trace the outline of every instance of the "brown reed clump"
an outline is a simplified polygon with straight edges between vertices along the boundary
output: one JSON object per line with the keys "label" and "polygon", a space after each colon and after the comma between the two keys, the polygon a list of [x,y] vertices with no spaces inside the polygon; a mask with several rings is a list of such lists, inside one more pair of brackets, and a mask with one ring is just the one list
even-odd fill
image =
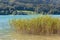
{"label": "brown reed clump", "polygon": [[53,18],[49,16],[39,16],[39,17],[31,19],[31,20],[26,19],[22,20],[24,19],[20,19],[14,20],[15,19],[11,20],[11,22],[10,23],[12,27],[13,27],[17,30],[16,31],[25,33],[32,34],[42,34],[46,35],[55,34],[60,34],[60,19],[58,18]]}

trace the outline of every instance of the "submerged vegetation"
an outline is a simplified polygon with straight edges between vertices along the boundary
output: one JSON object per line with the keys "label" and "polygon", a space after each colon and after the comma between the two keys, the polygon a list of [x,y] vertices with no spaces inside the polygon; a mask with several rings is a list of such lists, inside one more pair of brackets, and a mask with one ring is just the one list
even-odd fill
{"label": "submerged vegetation", "polygon": [[35,18],[29,19],[14,19],[10,21],[10,25],[15,28],[16,31],[19,32],[31,34],[38,34],[43,35],[41,34],[45,35],[56,34],[60,34],[60,19],[59,18],[55,18],[48,16],[44,15],[46,16],[39,16]]}

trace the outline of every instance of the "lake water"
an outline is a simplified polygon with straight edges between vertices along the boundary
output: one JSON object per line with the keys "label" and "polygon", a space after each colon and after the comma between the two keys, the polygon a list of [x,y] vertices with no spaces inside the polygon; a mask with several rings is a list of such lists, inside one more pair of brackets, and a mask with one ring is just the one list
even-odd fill
{"label": "lake water", "polygon": [[[9,35],[10,31],[11,33],[13,29],[11,28],[9,24],[9,20],[14,19],[29,19],[40,16],[41,15],[0,15],[0,38],[5,38],[9,37],[5,35]],[[60,18],[60,15],[50,15],[51,17],[55,17]]]}
{"label": "lake water", "polygon": [[[12,19],[28,19],[40,16],[41,15],[0,15],[0,22],[7,22]],[[48,16],[60,18],[60,15],[50,15]],[[45,15],[44,14],[44,16],[45,16]]]}

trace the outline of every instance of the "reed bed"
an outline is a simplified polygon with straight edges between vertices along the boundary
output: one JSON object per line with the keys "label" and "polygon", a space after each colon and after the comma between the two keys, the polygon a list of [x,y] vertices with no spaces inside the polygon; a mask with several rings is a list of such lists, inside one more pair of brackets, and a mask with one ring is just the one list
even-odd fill
{"label": "reed bed", "polygon": [[34,34],[45,35],[56,34],[60,34],[60,19],[59,18],[55,18],[48,16],[38,16],[38,17],[30,19],[31,20],[27,19],[22,20],[24,19],[13,19],[10,21],[10,25],[15,28],[16,31],[19,32],[30,34]]}

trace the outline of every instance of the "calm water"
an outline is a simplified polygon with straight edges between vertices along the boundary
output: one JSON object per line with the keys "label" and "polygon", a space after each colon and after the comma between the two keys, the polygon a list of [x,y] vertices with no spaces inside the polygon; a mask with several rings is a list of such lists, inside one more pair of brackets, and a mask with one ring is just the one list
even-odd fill
{"label": "calm water", "polygon": [[[29,19],[40,16],[41,15],[0,15],[0,22],[8,22],[9,20],[17,18],[15,19]],[[48,16],[60,18],[60,15],[50,15]]]}
{"label": "calm water", "polygon": [[[10,26],[8,22],[9,22],[9,20],[17,18],[15,19],[29,19],[40,16],[41,15],[7,15],[3,16],[5,15],[0,15],[0,38],[7,38],[8,36],[6,35],[11,35],[8,33],[12,32],[12,28]],[[52,15],[54,16],[50,15],[51,17],[55,17],[60,18],[60,15]]]}

